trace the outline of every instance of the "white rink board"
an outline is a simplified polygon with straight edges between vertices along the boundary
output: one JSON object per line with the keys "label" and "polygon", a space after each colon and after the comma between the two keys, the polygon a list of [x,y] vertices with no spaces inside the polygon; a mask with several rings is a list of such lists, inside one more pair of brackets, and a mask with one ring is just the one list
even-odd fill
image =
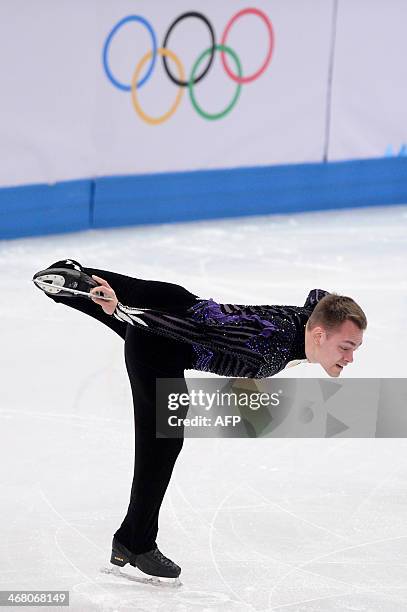
{"label": "white rink board", "polygon": [[[170,24],[184,11],[202,11],[213,24],[218,44],[229,18],[248,5],[245,1],[223,2],[208,0],[203,7],[197,0],[147,1],[118,0],[114,2],[53,0],[3,0],[0,5],[2,100],[0,152],[3,161],[0,170],[0,185],[49,182],[86,177],[227,167],[251,166],[320,160],[324,136],[326,90],[332,5],[322,0],[258,1],[253,5],[265,13],[271,21],[275,35],[274,52],[269,66],[257,80],[243,85],[236,106],[225,118],[214,121],[205,120],[194,111],[187,90],[175,115],[162,125],[152,126],[143,122],[133,109],[130,94],[114,87],[105,74],[102,62],[102,50],[108,33],[119,20],[135,13],[148,19],[155,31],[160,45]],[[267,55],[269,39],[267,28],[259,17],[247,15],[240,18],[232,28],[227,42],[241,58],[244,74],[255,73]],[[109,63],[116,78],[129,82],[136,66],[151,45],[146,28],[136,22],[119,30],[110,47]],[[213,68],[196,87],[197,100],[207,112],[218,112],[229,104],[236,90],[236,83],[227,76],[217,54]],[[188,19],[179,24],[170,36],[169,45],[182,61],[188,74],[197,56],[211,44],[207,28],[196,19]],[[151,115],[160,115],[169,109],[178,90],[165,74],[159,57],[152,77],[137,93],[143,109]]]}
{"label": "white rink board", "polygon": [[405,60],[407,49],[406,25],[407,21],[407,3],[402,0],[392,0],[388,2],[361,0],[355,1],[345,0],[339,2],[336,35],[336,45],[332,94],[331,133],[329,152],[329,160],[341,160],[356,158],[383,157],[389,149],[396,155],[407,142],[407,74]]}
{"label": "white rink board", "polygon": [[[171,23],[185,11],[202,11],[214,26],[217,44],[229,19],[248,4],[242,0],[227,3],[207,0],[204,9],[197,0],[147,1],[118,0],[114,2],[53,0],[3,0],[0,5],[2,112],[0,116],[0,185],[5,186],[122,174],[132,174],[323,161],[325,148],[330,160],[381,157],[390,147],[396,155],[407,141],[406,105],[407,99],[404,59],[407,49],[404,27],[407,17],[407,7],[403,0],[339,2],[335,21],[335,1],[313,0],[259,0],[253,6],[267,15],[274,31],[274,50],[270,64],[255,81],[243,84],[237,104],[225,118],[211,122],[195,113],[186,89],[176,114],[157,127],[145,123],[134,111],[129,92],[120,91],[109,81],[102,65],[102,51],[109,31],[124,17],[136,14],[150,21],[160,46]],[[258,16],[244,15],[233,25],[226,43],[241,57],[244,75],[257,71],[266,56],[270,39],[266,25]],[[144,25],[132,22],[119,30],[113,39],[107,56],[114,77],[129,83],[133,72],[152,42]],[[167,44],[180,58],[188,75],[199,54],[211,44],[207,27],[197,19],[188,18],[176,26]],[[218,54],[208,75],[194,88],[199,104],[208,112],[218,112],[230,104],[237,86],[223,69]],[[137,93],[144,112],[156,117],[168,111],[179,88],[168,79],[159,57],[151,78]],[[330,59],[334,62],[330,81]]]}

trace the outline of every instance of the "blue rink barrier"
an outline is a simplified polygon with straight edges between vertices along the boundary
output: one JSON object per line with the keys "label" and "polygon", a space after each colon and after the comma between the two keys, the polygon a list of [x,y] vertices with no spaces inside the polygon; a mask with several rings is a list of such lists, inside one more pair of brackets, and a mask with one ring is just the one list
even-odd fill
{"label": "blue rink barrier", "polygon": [[0,238],[2,239],[76,231],[90,228],[90,203],[94,184],[92,180],[77,180],[57,183],[53,185],[43,184],[4,188],[0,188]]}
{"label": "blue rink barrier", "polygon": [[83,229],[186,221],[255,215],[276,214],[407,203],[407,157],[396,157],[353,161],[225,169],[108,177],[65,182],[52,185],[35,185],[0,189],[0,238],[12,238],[30,235],[77,231]]}

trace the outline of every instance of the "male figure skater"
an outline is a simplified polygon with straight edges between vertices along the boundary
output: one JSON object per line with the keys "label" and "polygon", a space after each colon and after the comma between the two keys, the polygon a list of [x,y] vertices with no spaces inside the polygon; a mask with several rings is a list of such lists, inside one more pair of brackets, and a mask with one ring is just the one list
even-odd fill
{"label": "male figure skater", "polygon": [[[233,377],[262,378],[272,376],[288,365],[304,360],[320,364],[330,376],[337,377],[353,359],[353,353],[362,343],[363,333],[367,326],[366,316],[352,298],[317,289],[310,290],[304,306],[218,304],[212,298],[202,299],[177,284],[135,278],[99,269],[84,267],[73,259],[57,262],[34,275],[33,281],[52,299],[92,316],[120,335],[125,341],[125,360],[133,395],[135,430],[135,453],[134,474],[127,514],[113,538],[111,561],[114,565],[122,567],[128,563],[150,576],[173,580],[179,576],[181,568],[161,553],[156,544],[159,511],[175,462],[183,444],[183,438],[156,438],[156,378],[162,377],[182,379],[185,393],[188,392],[184,377],[184,369],[195,369]],[[184,418],[189,407],[182,407],[179,417]],[[79,290],[87,295],[75,294]]]}

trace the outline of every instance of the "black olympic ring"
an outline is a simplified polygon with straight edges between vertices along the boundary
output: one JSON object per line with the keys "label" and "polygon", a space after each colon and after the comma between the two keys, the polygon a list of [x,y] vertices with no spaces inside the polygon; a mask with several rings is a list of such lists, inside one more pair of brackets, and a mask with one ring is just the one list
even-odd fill
{"label": "black olympic ring", "polygon": [[[167,47],[168,40],[171,33],[175,26],[181,21],[189,17],[194,17],[203,21],[207,26],[209,30],[211,38],[211,49],[208,64],[201,74],[194,79],[192,83],[194,85],[200,81],[208,72],[213,62],[216,48],[215,39],[215,34],[214,29],[209,20],[202,14],[198,12],[190,11],[192,12],[186,12],[180,15],[170,26],[164,38],[162,46],[163,48]],[[174,84],[183,87],[187,87],[190,83],[187,81],[182,81],[173,76],[168,66],[167,56],[163,56],[162,59],[164,68],[168,76]]]}

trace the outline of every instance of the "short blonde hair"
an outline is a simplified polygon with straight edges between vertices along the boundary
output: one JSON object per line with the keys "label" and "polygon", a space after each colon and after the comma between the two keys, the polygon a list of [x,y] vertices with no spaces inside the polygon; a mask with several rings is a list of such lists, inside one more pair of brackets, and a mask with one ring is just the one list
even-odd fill
{"label": "short blonde hair", "polygon": [[334,293],[330,293],[322,298],[315,307],[311,315],[308,320],[307,326],[310,330],[319,325],[331,332],[341,326],[346,320],[350,320],[361,330],[365,330],[367,326],[367,319],[365,314],[361,308],[352,298]]}

